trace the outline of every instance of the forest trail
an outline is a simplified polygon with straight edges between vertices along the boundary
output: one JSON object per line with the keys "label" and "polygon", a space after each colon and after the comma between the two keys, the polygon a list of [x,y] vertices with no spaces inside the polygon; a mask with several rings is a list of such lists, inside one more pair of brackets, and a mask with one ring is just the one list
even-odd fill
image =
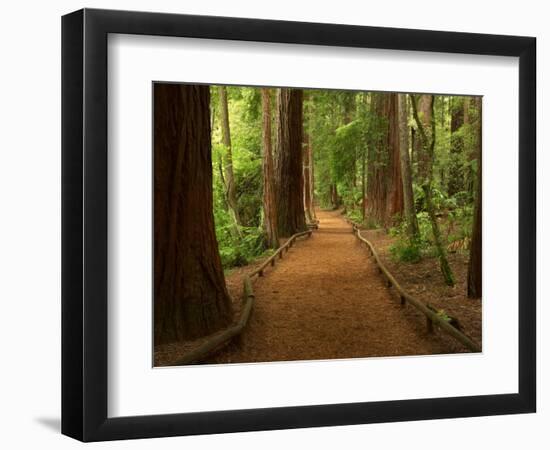
{"label": "forest trail", "polygon": [[298,241],[273,268],[269,267],[262,276],[254,281],[255,300],[254,309],[248,324],[241,336],[205,363],[226,363],[344,358],[449,353],[448,345],[436,335],[426,332],[425,319],[408,307],[403,308],[385,285],[374,264],[351,231],[351,227],[338,212],[318,211],[319,227],[310,238]]}

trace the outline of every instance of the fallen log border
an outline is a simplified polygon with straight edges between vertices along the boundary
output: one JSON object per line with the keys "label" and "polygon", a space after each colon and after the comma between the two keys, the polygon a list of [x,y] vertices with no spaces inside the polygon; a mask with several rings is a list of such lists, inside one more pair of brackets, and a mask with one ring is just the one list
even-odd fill
{"label": "fallen log border", "polygon": [[318,226],[312,226],[308,224],[308,230],[303,232],[297,233],[292,236],[256,269],[250,273],[244,276],[242,296],[243,307],[239,319],[232,325],[222,332],[214,335],[206,340],[200,345],[178,359],[160,367],[177,366],[186,365],[198,362],[216,350],[227,344],[234,338],[242,332],[247,324],[252,311],[255,298],[251,280],[255,276],[262,277],[264,272],[268,265],[274,266],[277,258],[283,259],[283,253],[291,248],[295,240],[306,235],[310,237],[313,231]]}
{"label": "fallen log border", "polygon": [[362,236],[358,225],[352,221],[346,219],[352,226],[354,235],[363,243],[366,244],[368,250],[371,256],[373,256],[379,272],[385,279],[387,288],[393,287],[399,295],[402,306],[408,303],[412,305],[423,314],[426,316],[426,323],[428,331],[432,332],[434,324],[439,326],[441,330],[454,338],[471,351],[476,353],[481,352],[481,347],[475,342],[429,308],[426,304],[415,298],[405,291],[389,271],[383,263],[372,243]]}

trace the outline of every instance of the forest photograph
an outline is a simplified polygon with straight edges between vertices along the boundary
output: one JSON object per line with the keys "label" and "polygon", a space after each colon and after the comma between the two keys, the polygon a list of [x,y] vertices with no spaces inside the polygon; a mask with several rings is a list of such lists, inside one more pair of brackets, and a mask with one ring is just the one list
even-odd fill
{"label": "forest photograph", "polygon": [[477,353],[482,352],[482,97],[445,94],[385,92],[276,87],[258,87],[154,82],[153,88],[153,367],[195,365]]}

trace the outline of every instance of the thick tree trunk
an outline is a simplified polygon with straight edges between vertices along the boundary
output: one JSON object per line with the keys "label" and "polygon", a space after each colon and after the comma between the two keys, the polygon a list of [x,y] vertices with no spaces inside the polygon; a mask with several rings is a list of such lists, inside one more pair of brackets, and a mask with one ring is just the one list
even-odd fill
{"label": "thick tree trunk", "polygon": [[[411,102],[414,116],[422,143],[422,151],[418,161],[422,161],[422,177],[420,180],[425,197],[426,207],[431,224],[435,247],[438,254],[440,265],[440,269],[446,284],[450,286],[454,286],[454,277],[452,271],[448,262],[445,249],[443,245],[432,198],[433,168],[435,156],[434,152],[435,148],[435,120],[433,112],[434,97],[424,95],[420,97],[419,104],[422,105],[422,119],[419,115],[416,99],[411,95]],[[429,120],[429,126],[426,126],[427,117]]]}
{"label": "thick tree trunk", "polygon": [[230,323],[232,319],[231,301],[226,288],[214,227],[212,188],[211,136],[209,112],[209,86],[166,84],[155,84],[154,89],[154,305],[154,332],[155,344],[163,344],[209,334]]}
{"label": "thick tree trunk", "polygon": [[220,111],[221,119],[222,141],[225,148],[224,160],[225,190],[226,199],[231,215],[236,225],[235,229],[237,234],[241,235],[238,226],[242,225],[242,224],[238,210],[238,205],[236,195],[236,188],[233,167],[231,140],[228,108],[227,91],[225,86],[219,86]]}
{"label": "thick tree trunk", "polygon": [[274,173],[272,151],[271,114],[271,107],[270,90],[266,88],[261,89],[262,99],[263,125],[263,198],[264,222],[267,244],[269,248],[278,248],[279,244],[277,224],[277,215],[276,202],[274,189]]}
{"label": "thick tree trunk", "polygon": [[413,240],[419,238],[419,231],[417,218],[415,210],[411,168],[409,153],[408,128],[408,115],[407,94],[398,94],[399,128],[400,140],[399,145],[403,190],[403,195],[405,218],[408,228],[409,238]]}
{"label": "thick tree trunk", "polygon": [[464,100],[459,97],[451,97],[451,141],[448,184],[447,185],[448,195],[452,196],[464,189],[463,168],[462,161],[464,149],[464,136],[459,132],[464,122]]}
{"label": "thick tree trunk", "polygon": [[288,89],[284,88],[278,90],[278,108],[277,143],[278,147],[277,156],[277,175],[276,188],[278,205],[278,224],[279,236],[289,236],[306,229],[303,200],[302,155],[303,127],[303,91],[299,89]]}
{"label": "thick tree trunk", "polygon": [[476,142],[478,163],[477,168],[476,195],[474,211],[474,219],[471,243],[468,273],[468,297],[473,298],[481,298],[482,294],[482,119],[482,101],[480,96],[475,99],[476,108],[478,112],[478,118],[476,126]]}
{"label": "thick tree trunk", "polygon": [[388,103],[388,131],[387,146],[389,154],[389,160],[387,184],[387,204],[385,225],[389,226],[394,224],[396,219],[400,220],[404,212],[404,202],[402,176],[400,158],[399,122],[398,107],[398,94],[389,94]]}
{"label": "thick tree trunk", "polygon": [[399,126],[397,110],[397,94],[373,94],[373,100],[371,104],[371,110],[378,118],[376,125],[377,129],[370,132],[376,136],[368,145],[367,166],[368,170],[367,179],[367,215],[379,225],[386,227],[391,225],[395,217],[402,215],[404,209],[399,146]]}

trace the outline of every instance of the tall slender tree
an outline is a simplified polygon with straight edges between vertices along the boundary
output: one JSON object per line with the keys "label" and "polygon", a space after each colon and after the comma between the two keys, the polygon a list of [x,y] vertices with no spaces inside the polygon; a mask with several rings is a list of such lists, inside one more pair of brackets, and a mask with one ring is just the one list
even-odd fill
{"label": "tall slender tree", "polygon": [[431,95],[421,95],[419,102],[422,106],[422,120],[419,115],[415,96],[411,96],[411,101],[414,117],[422,143],[422,156],[418,158],[422,163],[422,171],[418,170],[421,175],[420,181],[424,194],[426,207],[430,221],[435,245],[439,260],[441,273],[442,273],[445,283],[450,286],[454,286],[454,277],[450,266],[448,262],[446,252],[443,244],[433,201],[433,168],[435,156],[435,148],[436,130],[434,114],[434,97]]}
{"label": "tall slender tree", "polygon": [[263,138],[263,200],[264,222],[267,244],[271,248],[279,248],[279,243],[277,221],[277,208],[275,194],[274,172],[272,150],[272,139],[271,124],[272,120],[271,113],[271,96],[270,89],[262,88],[261,93],[262,98]]}
{"label": "tall slender tree", "polygon": [[311,187],[312,181],[311,176],[312,168],[311,170],[312,163],[311,156],[311,140],[309,137],[309,133],[306,131],[304,134],[303,163],[304,197],[304,208],[306,217],[306,221],[310,223],[314,221],[314,216],[312,200],[312,191]]}
{"label": "tall slender tree", "polygon": [[470,251],[468,274],[468,297],[473,298],[481,298],[482,294],[482,124],[482,100],[480,96],[474,99],[477,112],[476,131],[476,139],[477,167],[476,194],[474,212],[474,219]]}
{"label": "tall slender tree", "polygon": [[225,86],[219,86],[220,115],[221,119],[222,138],[222,142],[225,148],[223,159],[224,161],[224,176],[223,180],[225,184],[225,192],[227,204],[235,224],[234,230],[236,234],[240,235],[240,231],[239,227],[242,223],[239,215],[233,166],[233,159],[231,141],[228,106],[227,91]]}
{"label": "tall slender tree", "polygon": [[304,92],[304,124],[303,137],[304,141],[303,148],[303,182],[304,204],[304,209],[306,217],[306,221],[309,223],[315,221],[312,192],[312,170],[313,163],[311,146],[312,148],[312,140],[310,137],[310,131],[311,111],[312,109],[311,102],[307,101],[307,94]]}
{"label": "tall slender tree", "polygon": [[399,128],[399,148],[401,168],[403,188],[403,197],[405,217],[407,224],[409,238],[413,240],[419,238],[419,230],[414,201],[414,197],[412,183],[412,176],[409,152],[408,125],[408,106],[406,94],[398,94]]}
{"label": "tall slender tree", "polygon": [[299,89],[290,89],[284,88],[277,91],[278,101],[277,146],[277,160],[276,195],[278,202],[278,222],[279,236],[289,236],[297,232],[304,231],[306,226],[303,200],[302,153],[303,131],[303,91]]}
{"label": "tall slender tree", "polygon": [[211,135],[209,111],[210,94],[208,86],[167,84],[155,84],[154,89],[154,283],[154,332],[155,344],[162,344],[205,335],[215,331],[232,321],[231,301],[226,288],[214,227],[212,185]]}

